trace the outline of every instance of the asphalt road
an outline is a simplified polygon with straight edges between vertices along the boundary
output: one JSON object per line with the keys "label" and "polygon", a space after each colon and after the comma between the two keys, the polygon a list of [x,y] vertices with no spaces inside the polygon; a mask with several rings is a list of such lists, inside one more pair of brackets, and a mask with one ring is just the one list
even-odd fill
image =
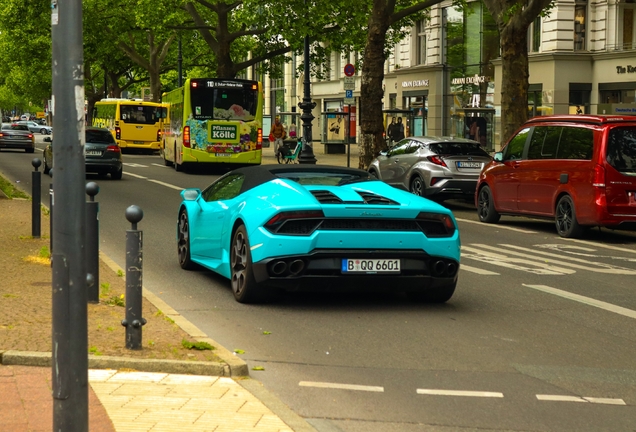
{"label": "asphalt road", "polygon": [[[390,293],[362,295],[287,294],[277,303],[265,305],[243,305],[235,302],[227,281],[207,271],[186,272],[179,268],[176,255],[176,222],[180,188],[205,186],[218,176],[213,173],[177,173],[163,165],[159,156],[125,155],[124,179],[119,181],[87,176],[99,184],[101,249],[123,267],[125,262],[125,209],[132,204],[141,206],[145,215],[138,227],[144,231],[144,285],[229,350],[241,349],[250,367],[261,366],[266,370],[250,374],[321,432],[352,431],[631,431],[636,431],[636,304],[634,291],[636,272],[636,234],[590,229],[583,240],[559,239],[551,222],[505,217],[496,225],[480,224],[470,204],[449,202],[458,220],[462,239],[462,263],[456,295],[445,305],[412,304],[404,296]],[[32,155],[9,151],[0,151],[0,171],[29,190]],[[44,175],[44,190],[51,181]]]}

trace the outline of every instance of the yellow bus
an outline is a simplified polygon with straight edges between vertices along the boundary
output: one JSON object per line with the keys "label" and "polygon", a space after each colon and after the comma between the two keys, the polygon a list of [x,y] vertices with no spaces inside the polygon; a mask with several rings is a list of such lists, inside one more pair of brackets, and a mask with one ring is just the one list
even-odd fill
{"label": "yellow bus", "polygon": [[167,106],[163,127],[161,151],[166,166],[174,166],[177,171],[182,171],[184,164],[222,164],[255,165],[261,164],[262,150],[263,95],[261,83],[255,80],[198,78],[186,80],[184,86],[164,94],[161,102]]}
{"label": "yellow bus", "polygon": [[133,149],[160,150],[161,138],[161,130],[164,110],[160,103],[150,102],[139,99],[123,99],[107,98],[95,103],[93,110],[92,125],[109,129],[122,149],[129,148]]}

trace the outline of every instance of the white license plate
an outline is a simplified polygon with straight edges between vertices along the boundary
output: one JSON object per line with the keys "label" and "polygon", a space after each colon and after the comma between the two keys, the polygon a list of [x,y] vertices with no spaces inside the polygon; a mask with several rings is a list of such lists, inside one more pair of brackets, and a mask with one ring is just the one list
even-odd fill
{"label": "white license plate", "polygon": [[86,151],[86,155],[91,156],[102,156],[102,152],[100,151]]}
{"label": "white license plate", "polygon": [[458,169],[459,168],[481,168],[482,165],[481,162],[457,162]]}
{"label": "white license plate", "polygon": [[216,153],[216,156],[219,157],[230,157],[231,155],[231,153]]}
{"label": "white license plate", "polygon": [[342,259],[342,273],[400,273],[400,259]]}

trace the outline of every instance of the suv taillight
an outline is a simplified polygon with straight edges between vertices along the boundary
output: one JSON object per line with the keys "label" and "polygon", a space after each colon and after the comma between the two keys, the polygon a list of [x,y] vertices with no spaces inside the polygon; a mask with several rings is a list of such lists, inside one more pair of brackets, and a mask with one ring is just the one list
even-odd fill
{"label": "suv taillight", "polygon": [[189,126],[185,126],[183,130],[183,145],[188,148],[190,148],[190,128]]}
{"label": "suv taillight", "polygon": [[120,127],[116,127],[115,130],[116,139],[120,140],[121,138],[121,129]]}
{"label": "suv taillight", "polygon": [[447,167],[446,163],[438,156],[428,156],[427,159],[432,163],[443,167]]}
{"label": "suv taillight", "polygon": [[106,149],[106,151],[118,153],[122,152],[121,151],[120,147],[116,145],[109,145]]}
{"label": "suv taillight", "polygon": [[605,180],[605,169],[604,167],[600,165],[596,165],[594,168],[594,175],[593,179],[592,184],[594,187],[605,188],[606,185]]}

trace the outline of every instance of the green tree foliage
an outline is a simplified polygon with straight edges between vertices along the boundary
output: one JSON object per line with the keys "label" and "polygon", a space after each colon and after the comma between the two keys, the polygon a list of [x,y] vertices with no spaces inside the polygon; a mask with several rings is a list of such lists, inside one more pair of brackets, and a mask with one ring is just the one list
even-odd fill
{"label": "green tree foliage", "polygon": [[539,15],[549,13],[553,0],[482,0],[489,10],[497,25],[500,36],[502,67],[501,108],[502,122],[502,144],[527,120],[528,81],[529,77],[528,58],[527,54],[528,48],[527,34],[529,26]]}
{"label": "green tree foliage", "polygon": [[45,102],[51,97],[51,50],[50,27],[50,0],[32,0],[28,2],[16,0],[3,0],[0,9],[0,59],[0,106],[6,109],[16,106],[21,107],[24,112],[29,109],[29,102],[34,106],[43,107]]}

